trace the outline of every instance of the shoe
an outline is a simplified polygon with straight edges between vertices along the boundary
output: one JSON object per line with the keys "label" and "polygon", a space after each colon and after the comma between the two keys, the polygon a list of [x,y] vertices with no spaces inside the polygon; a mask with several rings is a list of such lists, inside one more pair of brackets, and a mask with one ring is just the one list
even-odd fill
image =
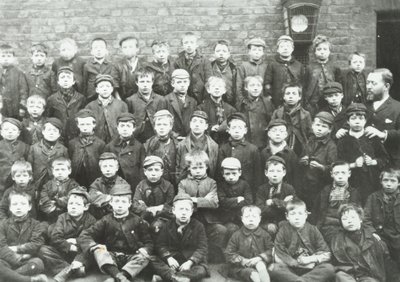
{"label": "shoe", "polygon": [[130,282],[130,280],[122,273],[118,273],[115,278],[116,281],[119,282]]}
{"label": "shoe", "polygon": [[190,279],[186,277],[182,276],[172,275],[172,281],[175,282],[190,282]]}
{"label": "shoe", "polygon": [[60,271],[60,272],[55,275],[53,279],[57,282],[65,282],[68,278],[70,276],[72,269],[71,271],[71,266],[68,266]]}
{"label": "shoe", "polygon": [[38,275],[31,277],[31,282],[48,282],[48,279],[46,275],[42,274]]}
{"label": "shoe", "polygon": [[164,280],[158,275],[153,275],[151,282],[161,282]]}
{"label": "shoe", "polygon": [[72,269],[71,274],[74,278],[81,278],[86,276],[86,273],[85,266],[81,266],[81,267],[74,269]]}

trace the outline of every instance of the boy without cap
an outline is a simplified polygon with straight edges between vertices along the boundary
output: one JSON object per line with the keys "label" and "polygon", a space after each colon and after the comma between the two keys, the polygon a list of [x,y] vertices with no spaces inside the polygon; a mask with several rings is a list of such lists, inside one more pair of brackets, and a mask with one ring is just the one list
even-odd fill
{"label": "boy without cap", "polygon": [[32,45],[31,50],[31,59],[32,65],[30,69],[26,73],[26,77],[28,85],[29,92],[29,96],[38,95],[46,99],[53,93],[52,90],[51,71],[50,67],[46,66],[46,63],[48,51],[48,47],[43,43],[37,43]]}

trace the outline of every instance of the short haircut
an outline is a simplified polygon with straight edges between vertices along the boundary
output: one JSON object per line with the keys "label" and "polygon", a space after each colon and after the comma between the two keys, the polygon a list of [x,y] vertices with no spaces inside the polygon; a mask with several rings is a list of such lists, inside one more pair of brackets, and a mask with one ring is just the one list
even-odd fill
{"label": "short haircut", "polygon": [[334,162],[330,165],[330,171],[332,171],[334,167],[339,166],[348,166],[349,171],[350,169],[350,164],[347,162],[342,160],[338,160]]}
{"label": "short haircut", "polygon": [[172,205],[174,207],[175,207],[177,203],[185,201],[186,202],[190,203],[193,210],[194,206],[194,203],[192,201],[188,200],[177,200],[179,201],[174,201]]}
{"label": "short haircut", "polygon": [[71,170],[71,160],[67,158],[63,157],[59,157],[55,159],[54,159],[51,164],[51,167],[54,168],[54,166],[59,165],[67,165]]}
{"label": "short haircut", "polygon": [[47,103],[46,104],[46,99],[43,97],[37,94],[30,96],[27,98],[27,103],[28,105],[30,101],[35,101],[40,102],[43,106],[44,107],[45,107]]}
{"label": "short haircut", "polygon": [[254,80],[258,81],[262,86],[263,84],[263,78],[261,76],[257,75],[253,76],[247,76],[244,81],[245,88],[246,87],[247,87],[251,80]]}
{"label": "short haircut", "polygon": [[289,88],[297,88],[298,90],[298,94],[299,92],[300,97],[302,97],[302,88],[299,84],[295,83],[285,83],[282,88],[282,95],[284,95],[288,87]]}
{"label": "short haircut", "polygon": [[388,174],[397,178],[400,184],[400,169],[395,168],[391,167],[386,167],[388,168],[384,168],[380,174],[379,178],[380,180],[381,181],[382,181],[384,174]]}
{"label": "short haircut", "polygon": [[185,160],[186,164],[188,167],[193,164],[204,163],[205,163],[208,168],[209,164],[209,158],[205,151],[201,150],[194,150],[185,155]]}
{"label": "short haircut", "polygon": [[377,73],[381,74],[382,78],[382,79],[385,83],[389,83],[390,86],[394,85],[393,84],[393,75],[391,71],[389,69],[385,68],[377,68],[379,69],[375,69],[372,73]]}
{"label": "short haircut", "polygon": [[281,162],[274,160],[267,160],[265,163],[265,170],[268,170],[269,166],[272,165],[282,165],[283,168],[286,172],[286,168],[285,164],[284,164]]}
{"label": "short haircut", "polygon": [[227,47],[230,52],[230,44],[227,40],[221,39],[223,40],[219,40],[214,44],[213,48],[214,52],[217,46],[218,45],[222,45],[227,46]]}
{"label": "short haircut", "polygon": [[248,205],[241,208],[241,214],[243,217],[244,212],[249,211],[254,211],[259,215],[261,216],[261,210],[258,206],[252,205]]}
{"label": "short haircut", "polygon": [[133,36],[129,36],[122,38],[119,42],[119,46],[122,47],[122,44],[126,41],[130,40],[134,40],[136,43],[136,47],[138,47],[139,42],[137,38]]}
{"label": "short haircut", "polygon": [[163,115],[161,116],[156,117],[154,118],[154,122],[155,124],[158,120],[165,119],[169,119],[172,126],[174,122],[174,118],[171,114],[171,116],[167,115]]}
{"label": "short haircut", "polygon": [[331,44],[328,37],[323,35],[317,35],[314,39],[312,43],[312,49],[314,53],[316,49],[320,44],[324,43],[327,43],[329,47],[330,50],[331,48]]}
{"label": "short haircut", "polygon": [[164,40],[154,40],[151,45],[151,47],[154,54],[154,47],[160,47],[158,48],[165,47],[169,50],[170,48],[170,46],[168,42]]}
{"label": "short haircut", "polygon": [[366,55],[364,53],[354,52],[348,56],[348,61],[350,65],[351,61],[352,60],[354,56],[358,56],[363,58],[365,62],[366,58]]}
{"label": "short haircut", "polygon": [[[81,119],[88,118],[88,116],[86,117],[81,117],[77,116],[76,118],[75,116],[75,120],[76,124],[78,124],[78,120]],[[95,124],[96,126],[96,118],[92,116],[89,117],[92,118],[94,126]]]}
{"label": "short haircut", "polygon": [[183,42],[183,39],[187,37],[194,37],[196,40],[197,42],[198,37],[192,32],[186,32],[186,33],[182,35],[181,42]]}
{"label": "short haircut", "polygon": [[80,194],[74,193],[69,193],[68,196],[68,201],[72,195],[73,196],[78,197],[82,199],[85,206],[88,204],[89,204],[89,200],[84,196]]}
{"label": "short haircut", "polygon": [[90,46],[92,47],[93,43],[97,41],[101,41],[104,42],[104,43],[107,48],[107,43],[105,39],[100,37],[95,37],[97,38],[94,38],[91,42]]}
{"label": "short haircut", "polygon": [[105,161],[112,160],[116,162],[119,167],[119,163],[118,159],[110,158],[108,159],[100,159],[99,162],[99,166],[101,166],[101,164]]}
{"label": "short haircut", "polygon": [[205,87],[207,88],[205,89],[209,89],[210,85],[214,84],[215,83],[222,83],[226,89],[226,84],[225,80],[220,77],[214,76],[210,76],[206,83]]}
{"label": "short haircut", "polygon": [[63,38],[65,39],[61,39],[59,43],[60,47],[64,45],[68,45],[72,46],[75,50],[76,52],[78,49],[78,47],[75,41],[71,38]]}
{"label": "short haircut", "polygon": [[305,202],[298,198],[294,198],[294,199],[288,202],[287,201],[286,207],[286,211],[287,213],[299,207],[304,207],[305,211],[307,211],[307,207]]}
{"label": "short haircut", "polygon": [[16,196],[20,196],[26,198],[31,206],[32,204],[32,196],[29,194],[23,191],[20,191],[12,190],[8,196],[8,199],[11,204],[11,201],[12,197]]}
{"label": "short haircut", "polygon": [[361,221],[362,220],[364,219],[364,210],[359,205],[352,203],[346,203],[348,204],[343,204],[339,207],[338,212],[339,218],[340,218],[346,213],[350,211],[355,211],[359,216]]}
{"label": "short haircut", "polygon": [[18,160],[19,161],[15,161],[11,167],[11,175],[13,176],[17,173],[28,173],[31,177],[32,175],[32,167],[31,163],[30,163],[26,161]]}
{"label": "short haircut", "polygon": [[13,47],[11,45],[7,44],[3,44],[1,45],[0,46],[0,51],[1,53],[12,54],[14,56],[15,56],[15,52]]}
{"label": "short haircut", "polygon": [[149,69],[145,68],[140,68],[140,69],[136,71],[135,76],[135,81],[138,82],[139,78],[146,77],[146,76],[150,76],[153,82],[154,80],[154,76],[155,76],[154,72]]}
{"label": "short haircut", "polygon": [[30,50],[32,55],[33,54],[36,52],[39,52],[44,53],[47,57],[48,51],[48,46],[43,43],[37,43],[32,45]]}

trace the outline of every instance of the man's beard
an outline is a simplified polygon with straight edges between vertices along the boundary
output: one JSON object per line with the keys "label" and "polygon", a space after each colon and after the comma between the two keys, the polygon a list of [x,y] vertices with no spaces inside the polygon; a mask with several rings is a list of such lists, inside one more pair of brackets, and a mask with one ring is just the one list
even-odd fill
{"label": "man's beard", "polygon": [[383,93],[376,94],[372,93],[367,93],[367,100],[370,101],[378,101],[382,100],[383,97]]}

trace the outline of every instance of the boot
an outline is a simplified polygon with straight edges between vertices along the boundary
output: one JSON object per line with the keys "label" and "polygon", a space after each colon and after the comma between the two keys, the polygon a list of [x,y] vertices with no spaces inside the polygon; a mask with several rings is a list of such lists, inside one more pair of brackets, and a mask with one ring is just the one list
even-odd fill
{"label": "boot", "polygon": [[81,278],[86,276],[85,266],[81,266],[81,267],[74,269],[71,270],[71,276],[75,278]]}
{"label": "boot", "polygon": [[117,274],[115,278],[116,281],[119,282],[130,282],[130,281],[124,274],[120,272],[120,273]]}
{"label": "boot", "polygon": [[26,276],[33,276],[44,272],[44,266],[42,261],[38,258],[33,258],[35,259],[31,259],[25,264],[15,270],[17,273]]}
{"label": "boot", "polygon": [[67,280],[71,273],[71,266],[69,266],[63,269],[57,274],[56,275],[55,277],[54,275],[54,280],[57,282],[65,282]]}
{"label": "boot", "polygon": [[31,282],[48,282],[48,279],[46,275],[42,274],[39,275],[31,277]]}
{"label": "boot", "polygon": [[164,280],[158,275],[153,275],[152,278],[151,282],[161,282]]}

